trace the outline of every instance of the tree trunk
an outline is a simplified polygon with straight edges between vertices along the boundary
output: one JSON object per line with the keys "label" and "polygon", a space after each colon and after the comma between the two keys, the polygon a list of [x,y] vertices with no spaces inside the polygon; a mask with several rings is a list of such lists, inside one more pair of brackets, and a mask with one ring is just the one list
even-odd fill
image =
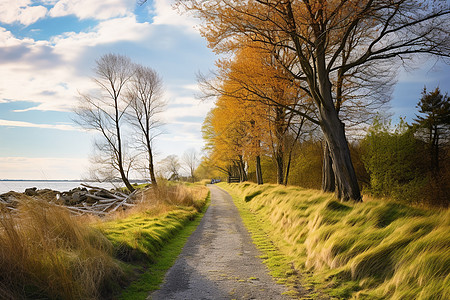
{"label": "tree trunk", "polygon": [[293,151],[295,146],[295,144],[298,140],[301,133],[302,128],[304,123],[304,119],[303,117],[294,140],[293,141],[291,146],[290,147],[288,157],[288,161],[286,169],[285,176],[284,185],[287,186],[288,182],[289,175],[292,158]]}
{"label": "tree trunk", "polygon": [[120,167],[120,170],[121,178],[127,188],[130,192],[133,192],[135,190],[133,186],[130,183],[124,172],[123,167]]}
{"label": "tree trunk", "polygon": [[350,152],[346,138],[344,128],[342,124],[334,110],[334,107],[331,103],[331,108],[322,106],[320,109],[321,121],[321,125],[326,141],[328,145],[332,162],[332,169],[335,174],[335,192],[337,197],[343,201],[353,200],[357,201],[361,201],[361,196],[355,172],[351,159]]}
{"label": "tree trunk", "polygon": [[[314,90],[313,95],[313,99],[318,104],[320,124],[332,159],[332,168],[335,174],[335,193],[338,199],[342,201],[354,200],[355,201],[361,201],[361,196],[355,171],[352,162],[343,124],[339,118],[333,99],[332,88],[326,64],[326,54],[325,52],[327,36],[317,28],[315,33],[318,40],[316,67],[317,77],[318,82],[313,78],[309,78],[309,86]],[[318,88],[315,84],[318,83]]]}
{"label": "tree trunk", "polygon": [[241,182],[246,181],[247,181],[247,175],[245,169],[245,167],[242,155],[239,155],[239,166],[240,180]]}
{"label": "tree trunk", "polygon": [[323,159],[322,180],[322,191],[327,192],[334,192],[335,190],[335,175],[332,168],[332,158],[331,158],[328,145],[326,141],[324,141],[323,144]]}
{"label": "tree trunk", "polygon": [[433,134],[433,136],[431,144],[431,158],[432,172],[434,173],[438,173],[439,169],[439,137],[438,128],[436,124],[434,127]]}
{"label": "tree trunk", "polygon": [[118,95],[114,98],[115,104],[115,122],[117,141],[117,156],[118,160],[117,161],[121,178],[127,188],[131,193],[135,190],[134,188],[130,183],[123,167],[123,155],[122,146],[121,133],[119,124],[120,120],[119,114]]}
{"label": "tree trunk", "polygon": [[287,186],[288,182],[288,180],[290,169],[292,157],[292,150],[289,154],[288,161],[286,169],[286,172],[284,181],[284,185]]}
{"label": "tree trunk", "polygon": [[285,114],[284,109],[280,107],[276,107],[275,110],[276,115],[275,118],[275,127],[276,143],[275,158],[277,166],[277,184],[284,184],[284,146],[285,122]]}
{"label": "tree trunk", "polygon": [[284,168],[283,155],[283,151],[282,153],[281,149],[277,149],[276,155],[277,173],[277,183],[279,184],[283,184],[284,180]]}
{"label": "tree trunk", "polygon": [[262,185],[263,183],[262,173],[260,157],[259,155],[257,156],[256,157],[256,173],[257,183],[258,185]]}
{"label": "tree trunk", "polygon": [[150,150],[148,151],[149,159],[149,171],[150,175],[151,183],[153,187],[157,187],[157,183],[155,174],[154,170],[153,159],[152,151]]}

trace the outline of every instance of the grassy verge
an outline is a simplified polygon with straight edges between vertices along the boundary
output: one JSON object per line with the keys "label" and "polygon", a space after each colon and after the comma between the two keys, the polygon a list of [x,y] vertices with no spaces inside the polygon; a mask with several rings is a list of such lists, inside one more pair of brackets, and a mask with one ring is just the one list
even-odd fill
{"label": "grassy verge", "polygon": [[115,249],[121,249],[118,257],[123,257],[127,261],[128,269],[132,269],[137,274],[136,278],[122,293],[119,299],[146,299],[149,293],[159,288],[168,269],[172,266],[188,238],[197,227],[209,204],[209,195],[208,199],[200,212],[190,209],[179,209],[171,211],[165,215],[149,219],[144,215],[136,215],[130,218],[111,223],[103,224],[103,230],[108,238],[116,245]]}
{"label": "grassy verge", "polygon": [[[341,203],[334,200],[333,195],[294,187],[283,187],[272,185],[259,186],[247,183],[239,184],[223,184],[219,185],[232,193],[246,224],[254,235],[255,243],[264,250],[264,244],[268,244],[278,250],[282,255],[278,258],[278,254],[273,257],[274,262],[270,262],[271,254],[267,254],[269,268],[280,277],[294,283],[291,267],[304,276],[300,279],[305,284],[324,291],[332,297],[342,299],[354,298],[361,299],[450,299],[450,210],[439,211],[420,209],[385,201],[370,201],[362,203]],[[309,297],[321,298],[316,293]]]}
{"label": "grassy verge", "polygon": [[[194,228],[205,205],[208,192],[205,187],[197,186],[184,187],[180,186],[171,186],[158,189],[142,196],[140,206],[109,216],[108,220],[91,217],[74,217],[65,208],[24,196],[15,212],[0,207],[0,294],[2,299],[105,299],[119,294],[123,287],[130,284],[130,277],[139,280],[141,274],[150,274],[149,279],[160,282],[166,268],[184,243],[185,238]],[[146,273],[142,270],[150,266],[150,271]]]}

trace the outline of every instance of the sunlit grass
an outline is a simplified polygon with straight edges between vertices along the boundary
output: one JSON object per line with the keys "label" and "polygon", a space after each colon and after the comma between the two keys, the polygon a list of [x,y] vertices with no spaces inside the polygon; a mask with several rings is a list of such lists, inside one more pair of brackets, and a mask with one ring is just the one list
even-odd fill
{"label": "sunlit grass", "polygon": [[[0,208],[0,299],[101,299],[108,298],[119,293],[122,286],[130,282],[130,275],[136,277],[137,266],[149,266],[149,262],[154,261],[166,244],[181,230],[197,217],[205,204],[208,191],[206,187],[198,186],[183,187],[162,185],[157,191],[149,191],[143,196],[139,205],[135,208],[113,214],[104,219],[93,217],[74,217],[65,208],[23,196],[17,211],[12,213],[5,208]],[[159,278],[164,275],[160,272]]]}
{"label": "sunlit grass", "polygon": [[312,190],[271,185],[258,186],[254,184],[220,184],[235,195],[235,201],[258,221],[260,230],[267,234],[274,245],[300,273],[310,272],[314,275],[303,278],[305,282],[315,282],[315,286],[338,298],[385,299],[450,299],[450,214],[448,210],[432,210],[420,209],[388,201],[370,201],[362,203],[342,203],[335,200],[332,194],[327,194]]}
{"label": "sunlit grass", "polygon": [[7,298],[16,299],[24,298],[37,299],[48,298],[71,299],[80,299],[97,298],[112,292],[113,283],[118,282],[124,274],[112,256],[113,245],[97,230],[84,224],[85,220],[71,216],[64,208],[51,205],[43,201],[39,201],[24,197],[21,201],[17,214],[13,214],[3,209],[0,215],[0,294]]}

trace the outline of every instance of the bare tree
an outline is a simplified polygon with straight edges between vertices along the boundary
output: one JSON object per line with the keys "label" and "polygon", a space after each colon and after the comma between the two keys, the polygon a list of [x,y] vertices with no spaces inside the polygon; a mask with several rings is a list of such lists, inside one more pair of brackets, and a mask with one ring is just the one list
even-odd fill
{"label": "bare tree", "polygon": [[96,162],[102,165],[118,174],[123,182],[130,191],[134,190],[128,179],[129,172],[132,160],[126,158],[126,152],[122,135],[122,126],[125,112],[129,104],[123,97],[124,89],[127,83],[133,75],[133,65],[129,58],[121,55],[111,54],[102,55],[96,62],[95,72],[96,76],[93,80],[99,88],[98,93],[94,94],[81,94],[79,105],[75,110],[79,118],[75,121],[84,128],[100,132],[101,140],[96,141],[95,146],[99,153]]}
{"label": "bare tree", "polygon": [[181,167],[180,163],[179,162],[178,156],[174,155],[170,155],[165,158],[159,163],[161,175],[165,178],[169,180],[178,180],[179,178],[179,171]]}
{"label": "bare tree", "polygon": [[130,123],[140,134],[134,135],[137,139],[137,143],[142,153],[146,156],[147,168],[153,186],[157,186],[157,184],[154,167],[154,156],[152,148],[153,139],[162,132],[158,129],[162,124],[158,116],[164,109],[166,104],[162,98],[163,94],[163,83],[161,78],[154,69],[136,64],[134,74],[129,83],[127,97],[130,107],[127,118]]}
{"label": "bare tree", "polygon": [[184,152],[182,156],[182,160],[184,164],[184,168],[188,171],[193,182],[195,179],[194,173],[199,163],[199,156],[197,152],[194,148],[190,148]]}

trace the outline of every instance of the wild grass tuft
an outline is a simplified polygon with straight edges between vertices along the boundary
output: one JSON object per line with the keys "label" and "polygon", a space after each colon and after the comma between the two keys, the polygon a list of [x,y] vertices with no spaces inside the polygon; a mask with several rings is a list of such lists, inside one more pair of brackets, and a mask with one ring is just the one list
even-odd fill
{"label": "wild grass tuft", "polygon": [[0,294],[9,295],[13,298],[40,298],[79,299],[99,298],[112,292],[111,282],[117,282],[123,274],[119,266],[111,256],[113,248],[110,242],[98,231],[84,224],[80,218],[73,217],[64,208],[55,206],[45,202],[24,197],[20,202],[17,213],[12,214],[8,211],[2,210],[0,216],[0,243],[1,247],[0,264]]}
{"label": "wild grass tuft", "polygon": [[[429,210],[412,207],[394,202],[372,200],[361,203],[341,203],[336,201],[333,195],[311,190],[271,185],[241,184],[222,184],[219,185],[231,192],[235,201],[258,220],[258,226],[269,236],[275,247],[281,251],[289,263],[302,274],[313,274],[304,278],[305,283],[314,283],[318,287],[326,290],[328,294],[338,298],[377,299],[450,299],[450,210]],[[249,202],[244,201],[245,195],[255,195]]]}

